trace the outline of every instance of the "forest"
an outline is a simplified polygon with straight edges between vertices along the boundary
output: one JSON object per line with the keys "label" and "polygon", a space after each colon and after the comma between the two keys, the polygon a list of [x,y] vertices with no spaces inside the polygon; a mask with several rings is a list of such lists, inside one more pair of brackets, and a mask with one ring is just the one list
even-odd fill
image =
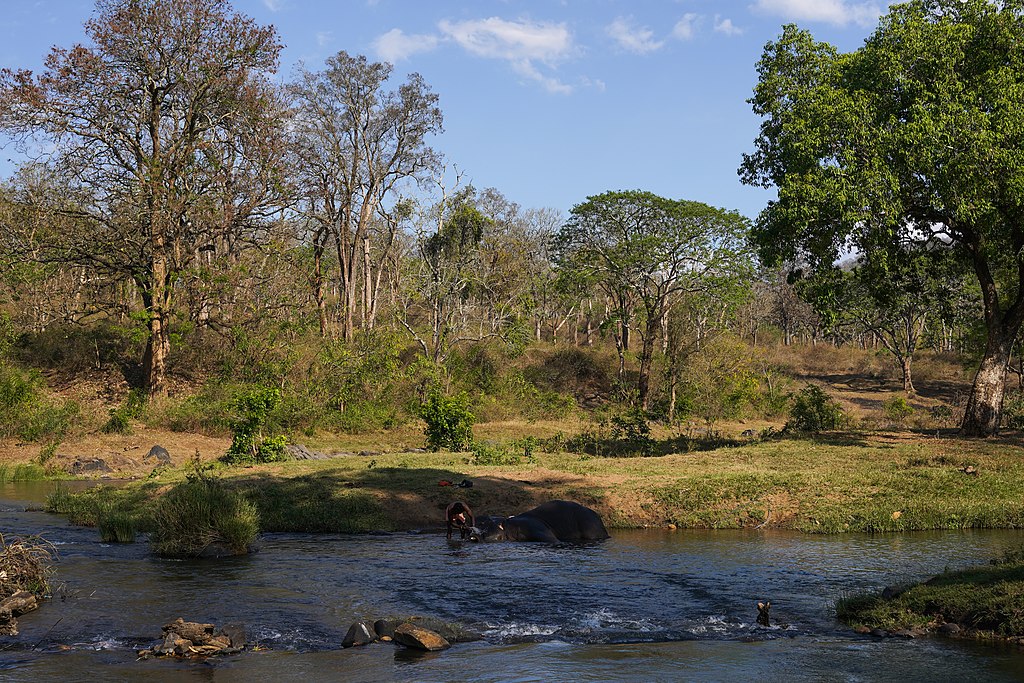
{"label": "forest", "polygon": [[[743,182],[778,188],[778,196],[753,221],[733,210],[644,191],[599,189],[572,207],[523,207],[496,188],[476,188],[445,158],[441,99],[422,78],[341,50],[316,71],[302,67],[282,85],[275,78],[281,38],[220,0],[130,3],[99,0],[82,45],[52,48],[42,73],[0,71],[0,127],[27,159],[0,187],[0,292],[4,435],[52,446],[74,431],[129,430],[134,419],[176,430],[221,433],[258,413],[261,433],[367,432],[415,422],[428,410],[465,412],[477,421],[578,417],[623,423],[702,426],[745,419],[786,421],[820,346],[835,349],[840,363],[903,388],[881,411],[926,428],[952,428],[979,437],[1024,424],[1024,368],[1017,334],[1024,314],[1019,141],[1014,135],[1021,109],[1002,84],[1013,69],[1018,15],[983,2],[964,3],[956,24],[979,29],[942,38],[962,43],[963,61],[920,49],[947,21],[922,2],[903,5],[861,50],[846,56],[791,25],[764,51],[752,104],[763,125],[739,171]],[[921,403],[913,362],[921,356],[943,369]],[[907,93],[866,72],[888,59],[885,73],[918,85]],[[961,92],[957,107],[926,108],[946,88]],[[946,145],[973,116],[975,145]],[[1007,63],[984,70],[991,51],[1006,48]],[[971,47],[990,34],[1006,38],[982,52]]]}

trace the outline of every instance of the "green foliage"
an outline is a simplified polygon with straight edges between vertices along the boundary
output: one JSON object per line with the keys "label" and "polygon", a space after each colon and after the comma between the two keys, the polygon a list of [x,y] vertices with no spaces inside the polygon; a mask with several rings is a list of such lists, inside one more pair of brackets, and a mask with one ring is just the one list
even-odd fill
{"label": "green foliage", "polygon": [[655,443],[651,436],[651,431],[645,411],[635,406],[627,411],[611,418],[611,433],[613,438],[619,441],[622,449],[627,453],[648,456],[653,454]]}
{"label": "green foliage", "polygon": [[102,543],[135,543],[137,531],[135,515],[130,511],[118,505],[108,504],[98,507],[97,512],[97,520],[96,524]]}
{"label": "green foliage", "polygon": [[909,417],[914,414],[915,410],[913,406],[909,404],[906,398],[902,396],[895,396],[883,402],[882,409],[884,416],[891,421],[901,424]]}
{"label": "green foliage", "polygon": [[473,456],[473,464],[483,466],[515,466],[534,461],[531,442],[513,442],[509,444],[489,444],[481,442],[473,442],[471,449]]}
{"label": "green foliage", "polygon": [[791,412],[791,418],[785,427],[802,432],[814,433],[841,428],[844,422],[845,415],[840,405],[823,390],[816,385],[808,384],[795,398]]}
{"label": "green foliage", "polygon": [[1003,401],[1003,416],[1002,421],[1004,425],[1014,429],[1024,429],[1024,392],[1017,391],[1010,393],[1008,392]]}
{"label": "green foliage", "polygon": [[420,415],[426,423],[425,434],[427,438],[427,447],[434,451],[444,448],[455,451],[467,450],[473,442],[472,427],[475,421],[475,416],[469,409],[469,399],[464,393],[454,396],[445,396],[440,390],[436,389],[430,392],[420,409]]}
{"label": "green foliage", "polygon": [[159,499],[153,512],[153,529],[150,539],[154,551],[161,555],[176,557],[197,557],[212,544],[225,547],[231,552],[241,554],[246,552],[259,533],[259,514],[255,506],[236,491],[230,489],[221,481],[197,469]]}
{"label": "green foliage", "polygon": [[145,410],[147,402],[145,391],[138,389],[132,389],[129,394],[125,403],[122,407],[109,409],[109,419],[101,428],[102,433],[131,434],[130,420],[140,417]]}
{"label": "green foliage", "polygon": [[243,393],[234,401],[235,418],[231,424],[233,438],[232,443],[223,459],[226,463],[236,464],[274,462],[286,459],[285,448],[288,440],[284,435],[265,437],[263,431],[269,415],[281,402],[281,391],[276,388],[259,387]]}
{"label": "green foliage", "polygon": [[45,468],[38,464],[32,463],[20,463],[16,464],[0,463],[0,484],[11,482],[24,481],[33,481],[48,479],[48,474]]}
{"label": "green foliage", "polygon": [[0,437],[15,436],[25,441],[33,442],[62,440],[79,414],[81,408],[73,401],[61,401],[45,395],[42,377],[36,372],[25,372],[0,359]]}

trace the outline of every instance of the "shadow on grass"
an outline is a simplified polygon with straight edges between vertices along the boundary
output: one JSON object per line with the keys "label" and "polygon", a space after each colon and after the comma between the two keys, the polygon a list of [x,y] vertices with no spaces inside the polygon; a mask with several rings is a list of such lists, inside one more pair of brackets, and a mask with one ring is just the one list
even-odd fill
{"label": "shadow on grass", "polygon": [[263,473],[239,476],[231,483],[259,509],[262,531],[276,531],[322,533],[353,533],[410,529],[440,530],[444,525],[444,510],[454,500],[463,500],[478,514],[515,514],[551,498],[546,492],[557,486],[568,496],[585,504],[600,502],[594,491],[576,490],[561,481],[524,481],[485,477],[474,477],[471,487],[441,486],[442,482],[458,483],[467,478],[464,474],[450,469],[401,467],[358,470],[335,469],[293,477],[283,477]]}

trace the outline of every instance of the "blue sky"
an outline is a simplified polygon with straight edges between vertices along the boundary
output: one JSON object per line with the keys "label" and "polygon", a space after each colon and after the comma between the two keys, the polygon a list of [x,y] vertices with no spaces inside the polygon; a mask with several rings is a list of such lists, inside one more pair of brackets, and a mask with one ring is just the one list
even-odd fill
{"label": "blue sky", "polygon": [[[494,187],[526,208],[552,207],[564,213],[587,197],[608,190],[643,189],[668,197],[701,201],[755,217],[773,193],[740,185],[736,171],[743,152],[750,151],[760,123],[746,103],[756,82],[755,65],[766,42],[777,37],[784,23],[794,22],[846,51],[860,47],[889,3],[884,0],[480,0],[234,0],[235,9],[278,29],[285,45],[279,78],[288,79],[300,61],[313,71],[322,67],[324,59],[340,50],[394,63],[397,79],[418,71],[440,97],[446,131],[432,143],[479,188]],[[6,7],[0,18],[0,67],[38,69],[51,45],[69,46],[83,40],[82,25],[95,7],[90,0],[37,0]],[[14,150],[0,150],[0,174],[9,174]]]}

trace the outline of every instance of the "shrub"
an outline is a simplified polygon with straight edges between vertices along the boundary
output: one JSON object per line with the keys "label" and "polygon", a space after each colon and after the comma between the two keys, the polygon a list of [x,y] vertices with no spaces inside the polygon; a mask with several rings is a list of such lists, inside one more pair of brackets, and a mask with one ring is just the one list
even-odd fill
{"label": "shrub", "polygon": [[843,425],[845,415],[840,405],[818,386],[809,384],[798,393],[791,410],[791,418],[785,428],[803,432],[816,432],[837,429]]}
{"label": "shrub", "polygon": [[286,437],[282,435],[264,438],[263,429],[269,415],[280,402],[281,398],[280,389],[259,387],[241,394],[233,403],[237,414],[231,425],[234,440],[222,460],[231,464],[246,463],[261,463],[285,460]]}
{"label": "shrub", "polygon": [[532,452],[527,448],[520,447],[516,442],[506,445],[494,445],[476,442],[471,447],[474,458],[474,464],[484,466],[511,466],[520,465],[524,460],[533,461]]}
{"label": "shrub", "polygon": [[42,377],[36,372],[24,372],[0,360],[0,437],[16,436],[22,440],[32,442],[62,440],[81,411],[75,401],[56,401],[44,395]]}
{"label": "shrub", "polygon": [[901,424],[909,417],[914,414],[915,410],[908,402],[906,398],[901,396],[895,396],[885,401],[882,407],[883,415],[889,420],[896,423]]}
{"label": "shrub", "polygon": [[259,532],[259,517],[256,507],[238,493],[229,489],[220,481],[197,470],[164,495],[158,502],[153,512],[154,529],[150,538],[154,551],[161,555],[176,557],[198,557],[212,544],[223,546],[230,551],[239,554],[245,553]]}
{"label": "shrub", "polygon": [[1002,416],[1002,426],[1016,429],[1024,429],[1024,392],[1019,392],[1009,393],[1004,397]]}
{"label": "shrub", "polygon": [[420,414],[426,423],[425,434],[427,438],[427,447],[435,451],[445,448],[455,451],[468,450],[473,442],[472,427],[475,421],[475,417],[468,407],[468,398],[465,393],[449,397],[442,394],[439,389],[434,389],[420,407]]}
{"label": "shrub", "polygon": [[133,389],[129,394],[125,404],[117,408],[109,409],[109,419],[100,429],[104,433],[131,434],[130,420],[137,418],[142,414],[146,406],[146,395],[142,390]]}
{"label": "shrub", "polygon": [[628,411],[611,419],[612,427],[612,437],[619,441],[622,448],[628,453],[648,456],[653,454],[655,443],[651,436],[651,432],[646,413],[641,408],[633,408]]}

